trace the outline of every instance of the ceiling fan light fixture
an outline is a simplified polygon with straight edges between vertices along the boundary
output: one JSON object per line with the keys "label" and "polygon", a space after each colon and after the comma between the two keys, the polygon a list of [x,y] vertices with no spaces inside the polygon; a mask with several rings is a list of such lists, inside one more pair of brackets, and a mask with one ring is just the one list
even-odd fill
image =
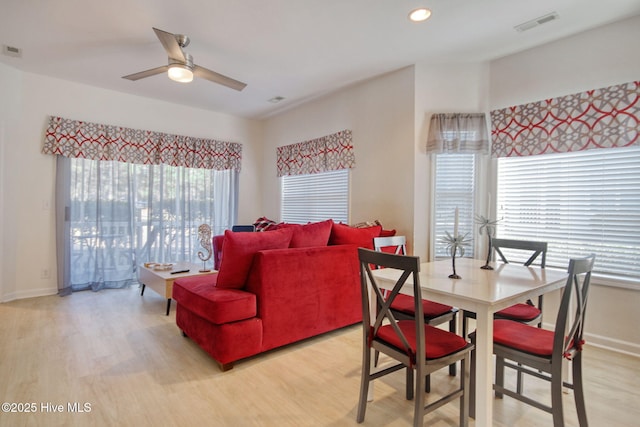
{"label": "ceiling fan light fixture", "polygon": [[168,69],[167,73],[169,78],[174,81],[184,83],[190,83],[193,79],[193,72],[188,66],[180,64],[171,64]]}
{"label": "ceiling fan light fixture", "polygon": [[422,22],[428,19],[431,15],[431,10],[427,8],[419,8],[414,10],[409,13],[409,19],[413,22]]}

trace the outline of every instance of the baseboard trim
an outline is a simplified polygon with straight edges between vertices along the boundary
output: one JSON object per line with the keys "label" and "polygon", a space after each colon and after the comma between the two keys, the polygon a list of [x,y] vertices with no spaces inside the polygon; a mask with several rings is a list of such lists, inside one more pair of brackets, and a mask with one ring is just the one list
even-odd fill
{"label": "baseboard trim", "polygon": [[594,334],[585,334],[585,342],[589,345],[624,354],[640,358],[640,345],[631,342],[619,340]]}
{"label": "baseboard trim", "polygon": [[50,288],[40,288],[38,289],[32,289],[24,291],[14,292],[4,295],[0,298],[0,302],[3,303],[21,299],[38,297],[56,295],[58,292],[57,288],[54,289]]}

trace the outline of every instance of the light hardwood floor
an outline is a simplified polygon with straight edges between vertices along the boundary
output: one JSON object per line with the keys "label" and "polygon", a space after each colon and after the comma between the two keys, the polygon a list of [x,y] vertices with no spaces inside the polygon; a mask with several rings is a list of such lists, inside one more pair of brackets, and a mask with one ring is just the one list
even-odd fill
{"label": "light hardwood floor", "polygon": [[[76,293],[66,297],[50,296],[0,304],[0,394],[2,402],[35,403],[36,413],[0,413],[0,426],[293,426],[356,426],[355,417],[358,395],[361,358],[361,326],[353,326],[239,362],[230,372],[221,372],[214,361],[190,340],[182,337],[175,323],[175,306],[168,317],[164,315],[166,300],[150,291],[141,297],[137,286],[131,289]],[[588,415],[591,427],[640,426],[640,359],[587,346],[585,350],[585,375]],[[411,426],[413,404],[404,399],[404,375],[400,372],[376,383],[376,400],[369,403],[364,426]],[[495,427],[551,426],[551,416],[514,400],[506,398],[494,401]],[[457,425],[457,403],[442,408],[426,417],[425,425],[440,427]],[[433,396],[453,384],[444,369],[432,378]],[[566,417],[568,427],[577,426],[571,394],[566,394]],[[527,390],[547,396],[547,386],[531,380],[526,383]],[[69,404],[91,411],[69,413]],[[63,412],[51,412],[56,405],[63,405]]]}

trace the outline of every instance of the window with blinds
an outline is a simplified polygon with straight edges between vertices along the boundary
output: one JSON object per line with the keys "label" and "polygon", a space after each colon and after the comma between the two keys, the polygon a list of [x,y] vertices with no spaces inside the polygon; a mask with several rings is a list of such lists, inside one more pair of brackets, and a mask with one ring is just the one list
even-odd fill
{"label": "window with blinds", "polygon": [[[455,209],[459,209],[459,225],[458,232],[463,235],[468,232],[468,239],[473,239],[474,221],[474,198],[476,182],[476,154],[456,154],[444,153],[436,155],[435,178],[435,240],[434,245],[436,258],[448,257],[447,245],[441,241],[447,231],[453,236]],[[473,257],[474,251],[473,242],[464,247],[466,257]]]}
{"label": "window with blinds", "polygon": [[312,174],[285,176],[281,177],[281,218],[282,222],[303,224],[325,220],[330,218],[337,222],[348,223],[349,189],[349,169]]}
{"label": "window with blinds", "polygon": [[521,157],[499,158],[498,163],[498,215],[497,236],[507,238],[548,241],[547,266],[566,268],[569,258],[596,253],[594,272],[635,280],[640,279],[640,146],[631,148],[596,149],[580,152]]}

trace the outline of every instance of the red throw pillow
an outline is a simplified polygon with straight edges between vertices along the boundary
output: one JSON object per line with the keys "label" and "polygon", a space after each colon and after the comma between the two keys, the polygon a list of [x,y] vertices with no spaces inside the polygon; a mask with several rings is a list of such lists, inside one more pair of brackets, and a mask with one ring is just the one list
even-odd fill
{"label": "red throw pillow", "polygon": [[313,247],[322,246],[327,246],[333,225],[333,219],[303,225],[297,224],[288,224],[286,223],[278,224],[277,228],[289,228],[293,229],[293,235],[290,244],[291,248]]}
{"label": "red throw pillow", "polygon": [[276,225],[276,222],[265,217],[261,217],[256,220],[257,221],[253,224],[255,228],[255,231],[261,232],[262,231],[273,230]]}
{"label": "red throw pillow", "polygon": [[223,245],[223,256],[219,272],[216,286],[222,288],[228,288],[239,289],[243,288],[249,273],[255,253],[262,250],[275,249],[283,249],[288,248],[292,237],[293,230],[284,228],[278,230],[252,233],[240,232],[233,232],[226,229]]}
{"label": "red throw pillow", "polygon": [[354,244],[360,247],[371,249],[374,249],[373,244],[373,237],[379,237],[382,227],[381,225],[363,228],[356,228],[343,224],[334,223],[332,229],[329,244],[333,245],[348,244]]}
{"label": "red throw pillow", "polygon": [[382,229],[380,235],[380,237],[391,237],[396,235],[396,229],[388,230]]}

